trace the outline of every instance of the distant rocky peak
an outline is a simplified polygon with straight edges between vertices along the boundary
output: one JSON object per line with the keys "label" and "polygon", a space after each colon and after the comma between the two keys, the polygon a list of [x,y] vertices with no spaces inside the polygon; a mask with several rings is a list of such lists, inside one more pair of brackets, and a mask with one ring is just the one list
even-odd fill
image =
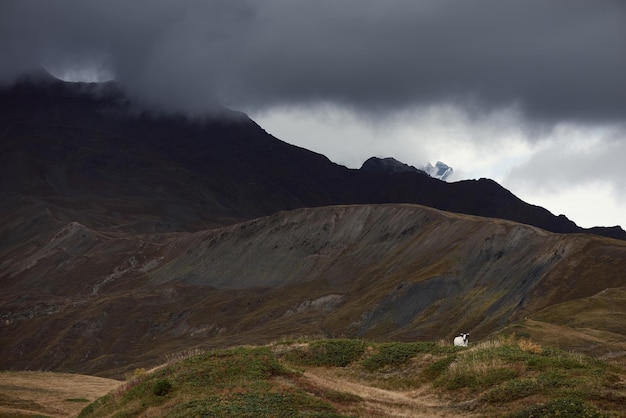
{"label": "distant rocky peak", "polygon": [[445,181],[453,172],[453,168],[438,160],[434,166],[430,163],[420,169],[410,165],[401,162],[392,157],[385,158],[371,157],[362,165],[361,170],[365,171],[392,174],[402,172],[415,172],[429,175],[430,177]]}
{"label": "distant rocky peak", "polygon": [[413,166],[408,165],[390,157],[386,158],[372,157],[365,161],[360,169],[364,171],[384,173],[387,174],[392,174],[400,172],[417,172],[422,174],[426,174],[423,170],[419,170]]}
{"label": "distant rocky peak", "polygon": [[430,163],[429,163],[421,169],[432,177],[441,180],[445,181],[453,172],[453,168],[444,163],[438,160],[434,166]]}

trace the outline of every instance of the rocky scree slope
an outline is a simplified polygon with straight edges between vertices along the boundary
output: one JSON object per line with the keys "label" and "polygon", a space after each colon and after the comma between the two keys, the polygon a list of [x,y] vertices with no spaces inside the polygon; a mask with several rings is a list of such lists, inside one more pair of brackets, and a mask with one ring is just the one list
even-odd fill
{"label": "rocky scree slope", "polygon": [[[76,222],[65,222],[54,212],[36,222],[49,225],[48,232],[23,243],[16,241],[2,248],[0,281],[4,290],[0,299],[0,367],[12,369],[49,369],[118,376],[135,367],[161,363],[165,355],[192,346],[213,347],[243,343],[266,342],[283,336],[320,334],[382,340],[434,340],[469,331],[474,341],[533,319],[570,331],[574,328],[602,332],[585,350],[595,355],[624,352],[626,309],[617,302],[625,295],[626,242],[579,234],[560,235],[513,222],[449,213],[421,206],[391,204],[339,206],[295,210],[220,228],[192,233],[165,233],[137,235],[99,231]],[[572,341],[562,340],[565,349]],[[601,315],[603,309],[612,315]]]}

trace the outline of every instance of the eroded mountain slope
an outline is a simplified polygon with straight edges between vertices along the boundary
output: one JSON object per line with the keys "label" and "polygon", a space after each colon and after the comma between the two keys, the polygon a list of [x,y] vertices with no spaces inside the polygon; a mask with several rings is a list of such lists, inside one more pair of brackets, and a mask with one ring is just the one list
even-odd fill
{"label": "eroded mountain slope", "polygon": [[[416,205],[356,205],[294,210],[226,227],[194,233],[131,235],[96,229],[35,212],[32,219],[47,219],[48,233],[21,244],[16,242],[2,250],[0,281],[3,287],[0,316],[2,329],[1,368],[38,368],[116,375],[136,366],[159,363],[166,354],[197,345],[207,347],[266,341],[284,336],[311,334],[340,335],[373,339],[428,340],[451,337],[462,330],[477,340],[539,313],[543,321],[561,326],[591,328],[626,337],[624,310],[614,310],[613,316],[588,316],[586,322],[564,323],[559,306],[581,319],[593,309],[584,302],[609,289],[623,290],[626,267],[626,242],[587,235],[561,235],[513,222],[448,213]],[[588,351],[605,355],[600,344]]]}

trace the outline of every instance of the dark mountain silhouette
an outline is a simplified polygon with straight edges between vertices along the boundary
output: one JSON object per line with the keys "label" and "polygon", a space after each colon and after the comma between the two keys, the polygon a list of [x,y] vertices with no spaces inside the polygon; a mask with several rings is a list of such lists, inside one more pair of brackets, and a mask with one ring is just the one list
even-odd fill
{"label": "dark mountain silhouette", "polygon": [[[332,163],[324,156],[286,143],[271,136],[243,114],[225,109],[213,113],[211,117],[191,119],[181,115],[168,115],[145,111],[127,99],[114,83],[94,84],[61,82],[43,72],[0,91],[1,191],[3,196],[30,196],[67,209],[80,208],[80,221],[88,225],[121,225],[115,214],[123,213],[125,228],[147,231],[158,230],[194,230],[270,214],[280,210],[341,204],[384,203],[417,203],[448,211],[513,220],[560,233],[585,232],[564,216],[555,216],[545,209],[525,203],[493,181],[485,179],[446,183],[432,178],[399,162],[391,169],[381,159],[371,159],[358,171]],[[626,233],[620,228],[597,228],[586,230],[592,233],[626,240]]]}
{"label": "dark mountain silhouette", "polygon": [[415,168],[390,157],[384,158],[372,157],[364,162],[360,170],[370,172],[379,173],[383,173],[388,175],[400,172],[415,172],[427,175],[425,171]]}

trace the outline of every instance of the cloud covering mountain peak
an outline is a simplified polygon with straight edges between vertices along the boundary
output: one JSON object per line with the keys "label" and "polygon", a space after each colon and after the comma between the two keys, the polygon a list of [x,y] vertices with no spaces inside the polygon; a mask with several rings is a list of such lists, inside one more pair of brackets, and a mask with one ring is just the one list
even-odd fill
{"label": "cloud covering mountain peak", "polygon": [[0,17],[3,33],[0,44],[3,60],[0,77],[6,81],[30,66],[42,64],[66,73],[85,71],[86,67],[100,77],[110,74],[129,91],[146,102],[196,113],[213,101],[244,109],[329,101],[370,112],[385,112],[437,102],[459,102],[487,110],[514,103],[535,119],[623,120],[626,109],[626,82],[620,75],[626,73],[626,58],[617,39],[626,39],[626,11],[621,1],[555,0],[504,1],[482,0],[469,3],[451,0],[389,1],[383,3],[371,0],[318,1],[252,0],[112,1],[107,2],[68,0],[41,2],[24,0],[2,2]]}
{"label": "cloud covering mountain peak", "polygon": [[[370,155],[401,155],[404,161],[418,167],[441,158],[458,168],[455,178],[494,177],[528,199],[562,212],[586,205],[571,202],[603,200],[577,215],[577,221],[587,224],[623,223],[626,167],[623,163],[626,135],[626,59],[623,46],[626,36],[626,6],[622,0],[477,0],[470,2],[459,0],[317,0],[133,0],[59,0],[52,2],[32,0],[7,0],[0,3],[0,85],[13,82],[20,74],[43,65],[61,78],[100,81],[112,78],[134,102],[157,110],[204,114],[224,106],[244,111],[274,133],[280,132],[266,120],[277,113],[291,133],[280,138],[326,154],[330,159],[356,167]],[[576,167],[597,164],[611,169],[582,177],[561,175]],[[567,200],[554,192],[574,187],[581,191]],[[544,197],[553,198],[550,204],[537,198],[536,191],[545,188],[547,178],[551,180]],[[593,150],[578,145],[593,142]],[[285,123],[285,115],[297,117]],[[318,129],[310,129],[312,118]]]}

